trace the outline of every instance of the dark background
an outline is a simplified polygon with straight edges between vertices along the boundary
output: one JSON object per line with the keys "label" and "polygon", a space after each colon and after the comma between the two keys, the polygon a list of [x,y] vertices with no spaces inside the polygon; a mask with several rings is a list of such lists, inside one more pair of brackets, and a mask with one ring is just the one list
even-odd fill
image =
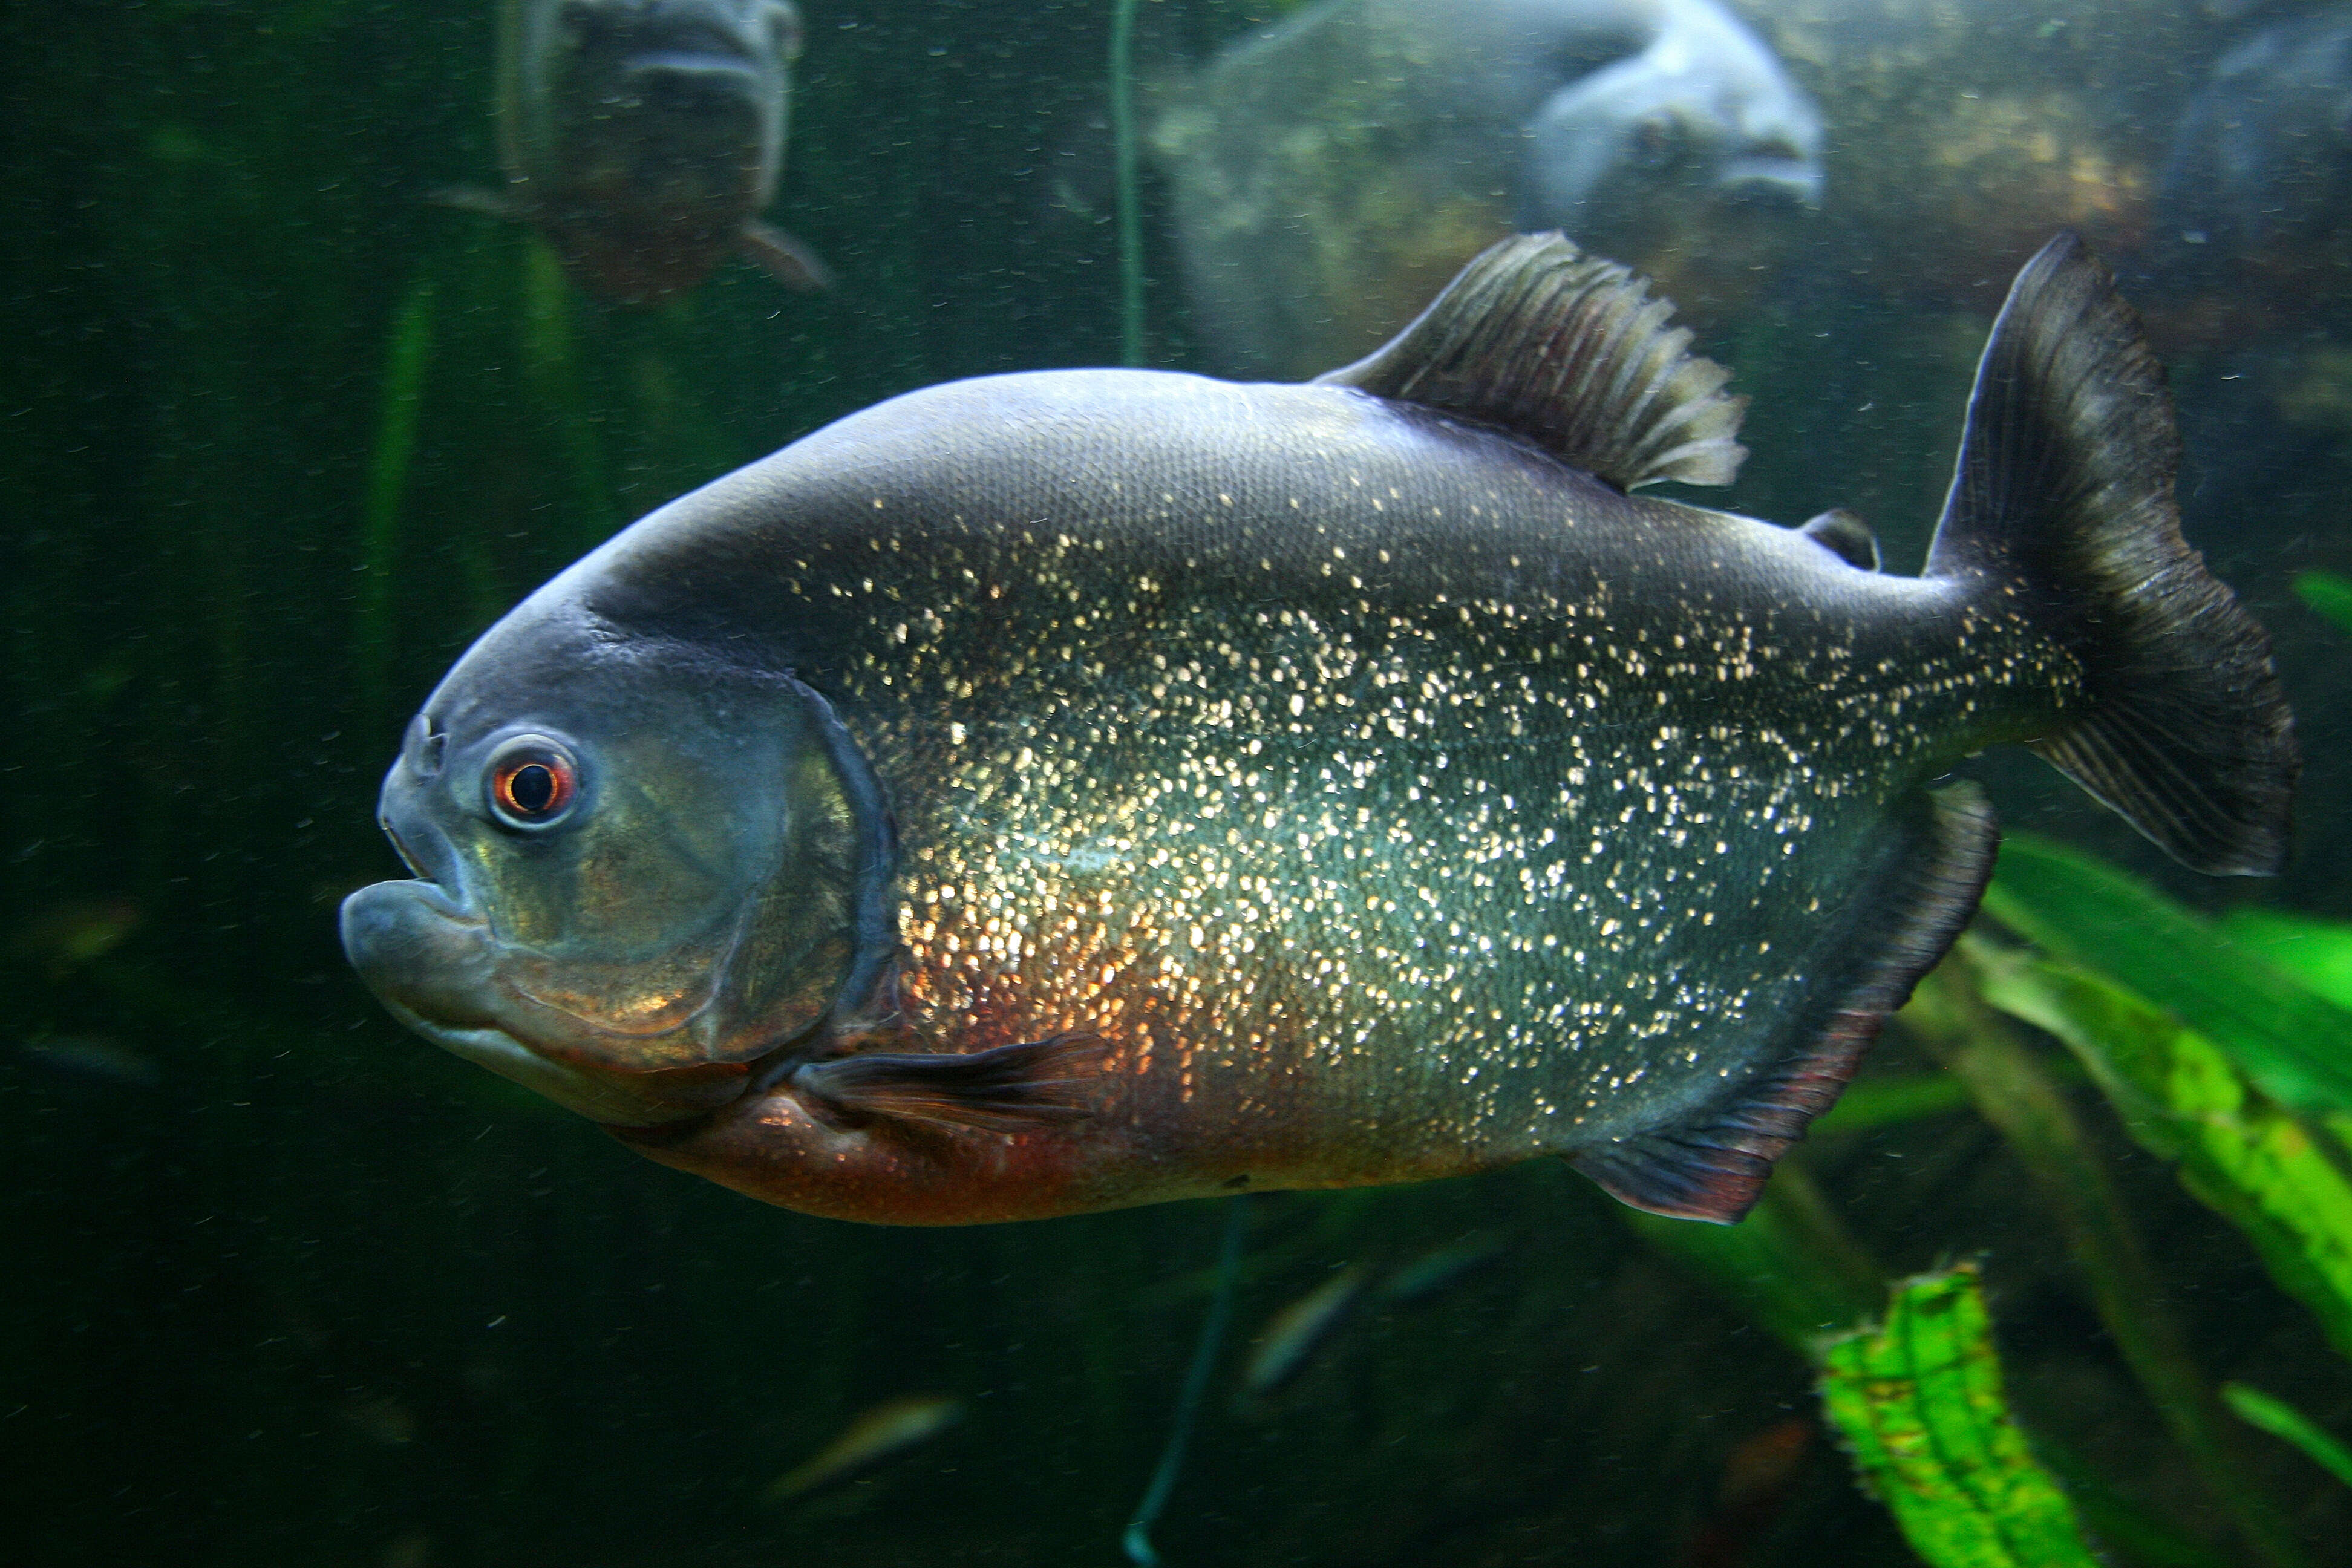
{"label": "dark background", "polygon": [[[15,1562],[432,1564],[1107,1562],[1165,1435],[1223,1217],[1211,1205],[958,1233],[871,1230],[778,1212],[638,1161],[583,1123],[403,1034],[357,987],[333,938],[339,898],[398,868],[371,822],[374,787],[411,703],[502,607],[626,520],[839,414],[937,379],[1117,357],[1114,236],[1053,196],[1108,190],[1099,132],[1107,5],[812,0],[780,221],[828,258],[842,287],[811,300],[733,265],[677,306],[635,314],[551,288],[528,234],[427,201],[437,186],[491,178],[488,5],[91,1],[0,8],[0,569],[8,726],[0,763],[0,1513]],[[1905,1551],[1816,1426],[1802,1362],[1642,1247],[1605,1199],[1550,1165],[1417,1189],[1254,1199],[1242,1334],[1350,1262],[1388,1269],[1478,1229],[1505,1240],[1498,1258],[1426,1301],[1359,1311],[1273,1399],[1237,1412],[1230,1353],[1160,1540],[1179,1564],[1902,1563]],[[2212,1522],[2123,1374],[2015,1170],[1980,1122],[1961,1114],[1818,1145],[1813,1170],[1892,1268],[1988,1248],[2011,1366],[2029,1416],[2190,1535]],[[1801,267],[1735,341],[1758,456],[1729,504],[1790,522],[1843,502],[1880,524],[1895,570],[1915,569],[1941,489],[1982,316],[1903,319]],[[2341,440],[2283,428],[2216,351],[2186,366],[2194,531],[2280,635],[2315,763],[2297,872],[2263,895],[2352,915],[2342,856],[2343,650],[2286,593],[2293,571],[2347,560]],[[2352,1384],[2231,1233],[2110,1138],[2210,1370],[2281,1390],[2342,1430]],[[960,1426],[848,1485],[776,1510],[757,1492],[881,1399],[932,1392],[969,1402]],[[387,509],[375,449],[402,311],[427,331],[414,455]],[[2126,831],[2007,763],[1995,779],[2009,815],[2163,873]],[[1759,1516],[1726,1502],[1736,1449],[1792,1419],[1809,1424],[1801,1460]],[[1242,5],[1153,4],[1145,64],[1162,73],[1253,19]],[[2272,1456],[2320,1552],[2348,1562],[2343,1503],[2284,1452]],[[1184,363],[1181,300],[1153,289],[1154,363]]]}

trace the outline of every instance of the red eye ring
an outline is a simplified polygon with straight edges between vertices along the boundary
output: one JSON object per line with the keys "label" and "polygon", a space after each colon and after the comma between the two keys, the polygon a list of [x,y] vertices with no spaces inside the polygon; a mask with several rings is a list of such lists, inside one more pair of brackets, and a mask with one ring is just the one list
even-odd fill
{"label": "red eye ring", "polygon": [[489,803],[499,816],[515,826],[537,827],[557,821],[567,813],[578,795],[578,771],[566,750],[540,737],[523,737],[502,747],[493,760],[487,781]]}

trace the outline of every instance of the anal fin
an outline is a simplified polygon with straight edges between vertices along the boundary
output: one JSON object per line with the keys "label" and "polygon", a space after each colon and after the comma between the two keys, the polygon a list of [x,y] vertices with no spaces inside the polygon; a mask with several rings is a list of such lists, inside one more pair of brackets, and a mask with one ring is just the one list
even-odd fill
{"label": "anal fin", "polygon": [[793,1070],[786,1082],[838,1113],[914,1121],[942,1128],[1003,1134],[1018,1133],[1090,1115],[1079,1094],[1109,1048],[1105,1041],[1087,1035],[1065,1035],[971,1053],[858,1053],[805,1064]]}
{"label": "anal fin", "polygon": [[1727,1224],[1740,1220],[1759,1196],[1775,1161],[1803,1134],[1807,1123],[1833,1105],[1887,1017],[1902,1006],[1921,977],[1939,961],[1976,910],[1993,866],[1999,836],[1990,807],[1976,785],[1959,783],[1931,794],[1932,817],[1916,852],[1895,873],[1903,892],[1872,924],[1879,943],[1804,1041],[1780,1063],[1739,1086],[1733,1097],[1688,1124],[1641,1133],[1571,1159],[1575,1167],[1621,1201],[1649,1213]]}

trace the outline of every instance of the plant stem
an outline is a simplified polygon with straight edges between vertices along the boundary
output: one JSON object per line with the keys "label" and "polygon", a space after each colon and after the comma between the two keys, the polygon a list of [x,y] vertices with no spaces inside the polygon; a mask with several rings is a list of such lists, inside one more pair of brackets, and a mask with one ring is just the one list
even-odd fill
{"label": "plant stem", "polygon": [[1117,231],[1119,272],[1122,364],[1138,368],[1145,363],[1142,258],[1137,150],[1132,94],[1132,54],[1136,0],[1113,0],[1108,74],[1110,110],[1114,144]]}
{"label": "plant stem", "polygon": [[1738,1226],[1717,1226],[1621,1209],[1623,1220],[1654,1249],[1694,1272],[1801,1355],[1812,1356],[1815,1342],[1826,1331],[1850,1329],[1884,1312],[1885,1302],[1885,1273],[1849,1230],[1801,1163],[1791,1160],[1779,1165],[1756,1208]]}
{"label": "plant stem", "polygon": [[1238,1195],[1227,1200],[1225,1224],[1219,1255],[1217,1288],[1201,1331],[1172,1419],[1170,1435],[1144,1495],[1122,1534],[1122,1549],[1137,1568],[1156,1568],[1161,1560],[1150,1539],[1150,1531],[1165,1505],[1180,1474],[1200,1405],[1231,1317],[1246,1229],[1247,1197]]}
{"label": "plant stem", "polygon": [[2113,1182],[2062,1091],[2015,1033],[1985,1004],[1965,965],[1955,962],[1934,971],[1901,1017],[1913,1035],[1967,1085],[1980,1112],[1996,1127],[2036,1183],[2063,1229],[2103,1322],[2143,1390],[2260,1561],[2275,1568],[2302,1568],[2305,1562],[2282,1511],[2261,1487],[2214,1390],[2202,1374]]}
{"label": "plant stem", "polygon": [[393,647],[393,597],[400,516],[413,458],[434,321],[435,285],[429,277],[414,282],[397,307],[389,336],[386,366],[362,518],[360,572],[354,636],[362,732],[373,739],[386,727]]}
{"label": "plant stem", "polygon": [[544,416],[551,420],[567,459],[566,472],[574,491],[579,549],[603,543],[620,525],[598,436],[583,388],[570,289],[553,251],[535,237],[526,243],[523,277],[524,306],[521,318],[521,361],[525,377]]}

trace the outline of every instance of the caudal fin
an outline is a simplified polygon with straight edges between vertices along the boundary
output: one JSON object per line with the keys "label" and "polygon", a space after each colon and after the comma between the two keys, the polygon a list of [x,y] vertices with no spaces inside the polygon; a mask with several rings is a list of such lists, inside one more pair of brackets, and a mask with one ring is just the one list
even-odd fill
{"label": "caudal fin", "polygon": [[2087,704],[2064,729],[2032,742],[2032,748],[2186,866],[2214,874],[2272,874],[2284,861],[2289,801],[2300,758],[2264,632],[2183,540],[2173,490],[2180,446],[2161,369],[2107,270],[2069,233],[2051,241],[2018,275],[1979,363],[1956,475],[1927,562],[1927,576],[1973,581],[2055,618],[2053,629],[2082,664]]}

